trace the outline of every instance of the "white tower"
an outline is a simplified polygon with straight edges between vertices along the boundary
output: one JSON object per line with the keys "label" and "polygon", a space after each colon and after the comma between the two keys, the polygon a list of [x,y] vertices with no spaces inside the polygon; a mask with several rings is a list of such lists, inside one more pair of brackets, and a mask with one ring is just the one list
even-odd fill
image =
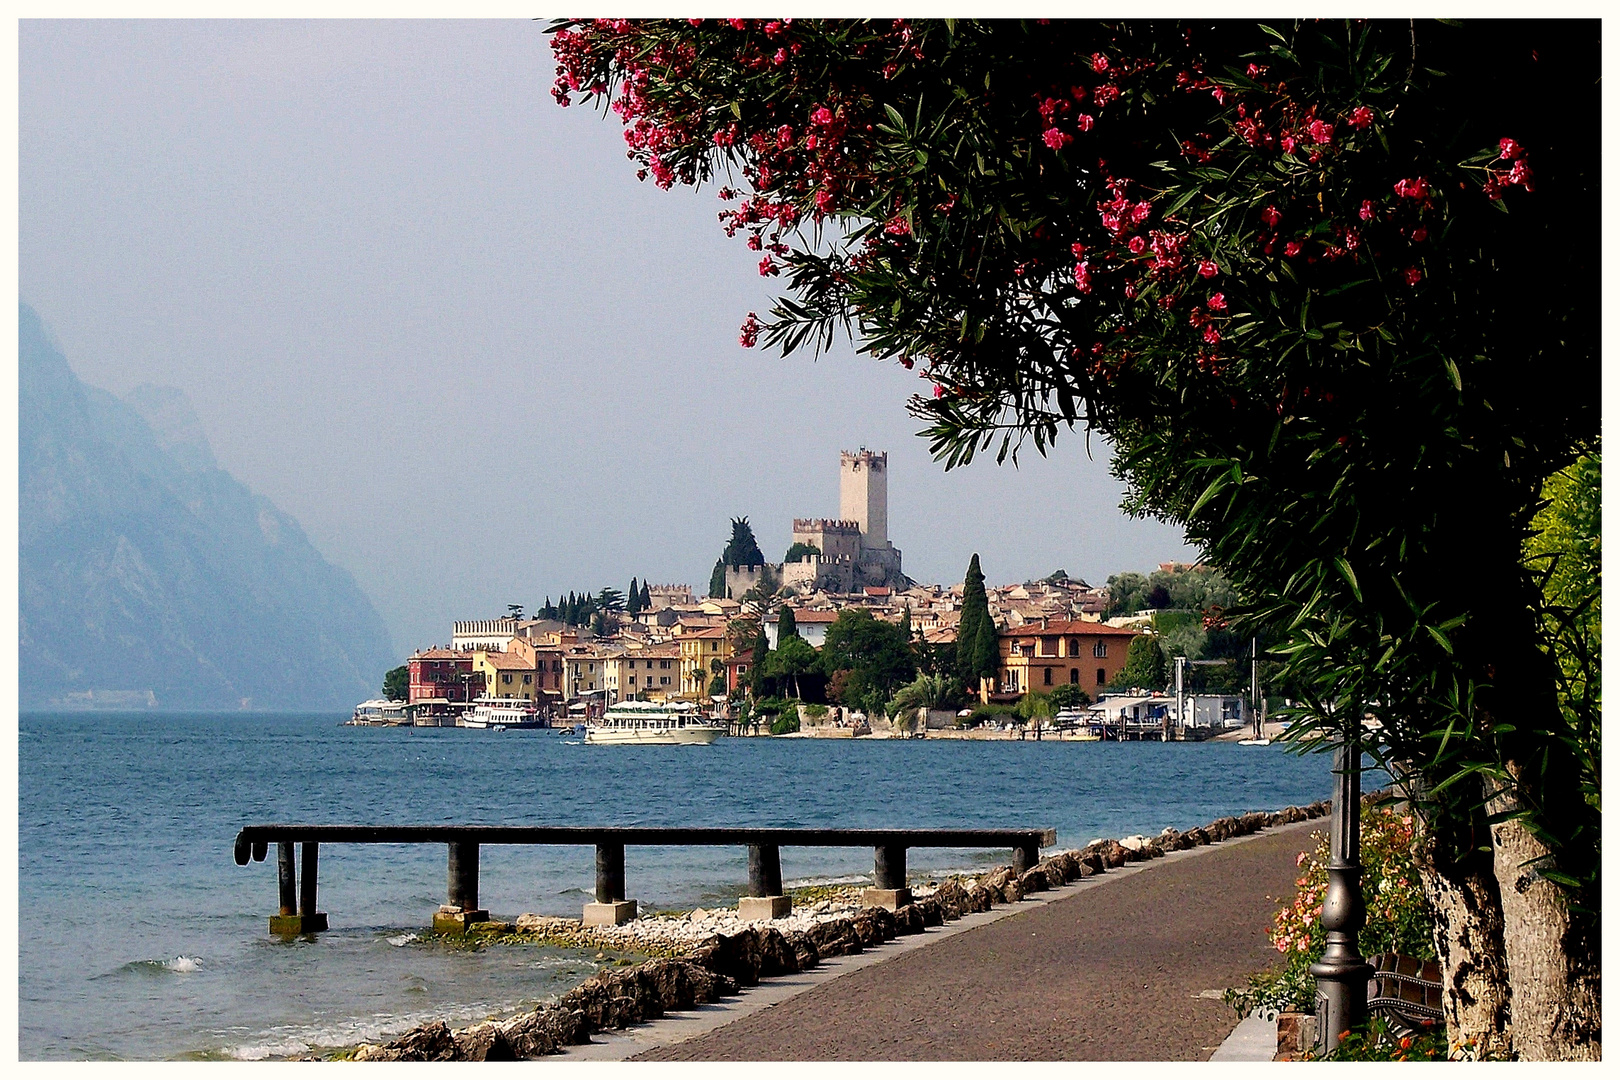
{"label": "white tower", "polygon": [[887,547],[887,452],[873,453],[862,447],[857,453],[841,452],[840,485],[840,518],[859,523],[863,546],[877,548]]}

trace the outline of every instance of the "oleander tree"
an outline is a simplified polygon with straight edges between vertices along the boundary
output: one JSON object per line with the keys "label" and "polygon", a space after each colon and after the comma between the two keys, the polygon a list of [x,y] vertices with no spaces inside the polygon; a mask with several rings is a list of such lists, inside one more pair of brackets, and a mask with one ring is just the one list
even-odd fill
{"label": "oleander tree", "polygon": [[836,21],[738,20],[564,21],[552,25],[559,103],[584,99],[617,113],[642,176],[660,185],[718,183],[723,228],[742,237],[783,289],[764,321],[748,312],[740,343],[821,351],[844,332],[869,356],[913,370],[925,382],[910,406],[947,469],[993,451],[998,462],[1078,428],[1107,438],[1132,511],[1174,522],[1233,586],[1232,630],[1267,635],[1304,703],[1294,733],[1331,744],[1367,709],[1380,720],[1369,749],[1398,772],[1421,821],[1419,864],[1436,923],[1451,1037],[1529,1060],[1599,1056],[1599,731],[1568,706],[1567,618],[1549,617],[1548,570],[1531,545],[1548,480],[1599,447],[1598,24],[1571,22],[1344,22]]}

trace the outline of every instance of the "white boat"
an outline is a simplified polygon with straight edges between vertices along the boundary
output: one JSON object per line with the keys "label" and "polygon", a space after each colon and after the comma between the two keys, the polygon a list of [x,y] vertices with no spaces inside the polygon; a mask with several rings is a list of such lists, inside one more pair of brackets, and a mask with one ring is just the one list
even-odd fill
{"label": "white boat", "polygon": [[1249,739],[1239,740],[1238,745],[1243,746],[1269,746],[1272,741],[1268,738],[1251,738]]}
{"label": "white boat", "polygon": [[347,724],[355,726],[389,726],[408,725],[412,723],[411,707],[405,702],[386,699],[374,699],[363,702],[356,706],[352,719]]}
{"label": "white boat", "polygon": [[600,719],[587,724],[585,736],[586,743],[667,745],[676,744],[710,744],[725,733],[725,727],[712,721],[690,703],[661,703],[628,701],[611,706]]}
{"label": "white boat", "polygon": [[535,728],[548,726],[532,703],[522,698],[501,698],[479,697],[474,700],[471,707],[459,717],[458,726],[469,728],[488,729]]}

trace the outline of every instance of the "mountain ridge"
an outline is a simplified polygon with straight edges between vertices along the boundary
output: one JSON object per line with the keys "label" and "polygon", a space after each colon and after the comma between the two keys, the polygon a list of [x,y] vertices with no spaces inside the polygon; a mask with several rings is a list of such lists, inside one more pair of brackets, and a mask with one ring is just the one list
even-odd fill
{"label": "mountain ridge", "polygon": [[137,700],[177,709],[346,709],[362,697],[374,696],[395,653],[383,622],[349,573],[324,559],[296,520],[219,468],[190,404],[178,389],[141,386],[127,400],[81,382],[33,309],[19,305],[19,692],[23,709]]}

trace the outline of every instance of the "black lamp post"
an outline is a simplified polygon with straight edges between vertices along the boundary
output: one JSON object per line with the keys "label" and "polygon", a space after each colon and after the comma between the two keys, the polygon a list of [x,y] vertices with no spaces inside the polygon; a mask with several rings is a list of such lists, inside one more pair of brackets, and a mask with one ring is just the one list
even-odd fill
{"label": "black lamp post", "polygon": [[1316,1048],[1321,1055],[1337,1047],[1342,1036],[1366,1018],[1368,982],[1374,970],[1359,953],[1358,936],[1365,923],[1359,852],[1360,803],[1360,749],[1361,709],[1355,708],[1344,726],[1341,742],[1335,752],[1335,778],[1330,815],[1330,858],[1327,873],[1328,879],[1320,921],[1326,933],[1326,946],[1321,960],[1308,969],[1317,981],[1316,1010]]}

